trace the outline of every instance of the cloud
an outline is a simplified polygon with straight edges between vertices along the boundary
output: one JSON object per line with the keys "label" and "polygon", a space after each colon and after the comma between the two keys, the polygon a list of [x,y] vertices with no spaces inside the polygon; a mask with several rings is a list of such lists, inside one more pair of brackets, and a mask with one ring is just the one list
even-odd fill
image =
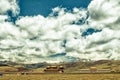
{"label": "cloud", "polygon": [[[6,19],[10,19],[6,13],[10,10],[15,14],[19,14],[19,8],[15,0],[2,0],[0,4],[1,13],[0,18],[0,55],[1,59],[0,60],[4,60],[22,63],[29,63],[46,62],[55,63],[57,62],[72,61],[80,59],[81,61],[82,59],[89,60],[111,59],[116,59],[116,60],[120,58],[119,52],[120,53],[119,47],[120,49],[120,32],[119,28],[120,15],[118,12],[120,11],[119,0],[116,1],[112,0],[92,0],[88,7],[88,10],[84,9],[75,8],[71,11],[67,11],[67,9],[58,7],[54,8],[52,13],[47,17],[41,16],[43,15],[19,17],[14,24],[11,22],[7,22]],[[90,28],[97,29],[102,31],[96,32],[92,32],[94,33],[86,36],[82,36],[82,33],[88,29]],[[9,8],[7,6],[3,8],[3,4],[8,4]],[[88,14],[89,12],[89,16],[88,18]]]}
{"label": "cloud", "polygon": [[120,22],[120,13],[118,13],[120,10],[120,0],[115,1],[113,0],[99,0],[101,1],[97,0],[93,0],[92,2],[91,0],[90,6],[89,4],[88,8],[90,15],[89,19],[91,22],[91,26],[95,26],[97,29],[97,27],[101,28],[99,27],[104,27],[114,29],[120,29],[119,24],[120,26],[119,20]]}
{"label": "cloud", "polygon": [[6,14],[8,10],[9,12],[11,10],[13,13],[15,15],[19,13],[19,8],[17,4],[17,1],[15,0],[0,0],[0,14]]}
{"label": "cloud", "polygon": [[0,15],[0,23],[5,21],[8,17],[7,15]]}

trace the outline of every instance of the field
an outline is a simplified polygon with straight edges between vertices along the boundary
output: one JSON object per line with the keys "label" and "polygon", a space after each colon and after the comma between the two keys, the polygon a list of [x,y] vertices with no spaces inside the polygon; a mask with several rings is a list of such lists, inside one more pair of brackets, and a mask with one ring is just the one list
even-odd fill
{"label": "field", "polygon": [[34,74],[24,75],[10,74],[2,75],[4,76],[0,77],[0,80],[120,80],[120,74],[69,74],[65,73],[67,74]]}
{"label": "field", "polygon": [[[72,62],[68,63],[52,64],[41,63],[35,64],[26,64],[28,65],[19,64],[9,63],[3,64],[3,62],[1,62],[0,67],[0,73],[4,73],[2,74],[4,75],[0,77],[0,80],[120,80],[120,59],[119,61],[115,61],[101,60],[100,61],[90,62]],[[105,74],[106,73],[98,74],[99,73],[94,74],[90,73],[92,74],[84,74],[86,73],[80,74],[79,74],[75,72],[79,72],[80,69],[89,69],[91,67],[96,67],[98,69],[111,69],[109,70],[117,72],[115,74],[111,73]],[[43,73],[44,69],[48,66],[51,66],[49,65],[60,65],[64,66],[65,70],[64,68],[64,73],[60,74],[56,73],[58,74],[48,73],[50,74],[46,73]],[[24,71],[28,73],[27,75],[16,74],[14,73],[19,73],[24,72]],[[6,73],[7,72],[8,74],[3,74]],[[11,74],[12,73],[14,74]]]}

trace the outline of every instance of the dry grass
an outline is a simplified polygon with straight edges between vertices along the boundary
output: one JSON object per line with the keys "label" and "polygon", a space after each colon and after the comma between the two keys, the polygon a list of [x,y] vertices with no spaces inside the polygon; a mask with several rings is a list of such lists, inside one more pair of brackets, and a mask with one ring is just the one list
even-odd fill
{"label": "dry grass", "polygon": [[17,71],[17,69],[13,67],[7,66],[0,66],[0,72],[5,72],[7,70],[13,71]]}
{"label": "dry grass", "polygon": [[5,75],[1,77],[0,76],[0,80],[120,80],[120,74],[42,74],[32,75],[34,74],[30,75],[19,75],[12,74],[8,75]]}
{"label": "dry grass", "polygon": [[[66,63],[65,63],[61,65],[65,66],[65,71],[66,73],[64,74],[35,74],[37,75],[33,74],[26,75],[10,74],[6,74],[1,77],[0,76],[0,80],[120,80],[120,74],[67,74],[68,71],[69,72],[79,71],[77,70],[82,69],[87,68],[87,69],[92,66],[94,66],[98,68],[99,69],[109,69],[114,70],[120,72],[120,61],[100,61],[98,62],[82,62]],[[3,71],[10,70],[15,71],[16,69],[16,67],[8,66],[0,66],[0,72],[5,72]],[[32,69],[32,72],[42,72],[44,68],[38,68],[36,69]]]}

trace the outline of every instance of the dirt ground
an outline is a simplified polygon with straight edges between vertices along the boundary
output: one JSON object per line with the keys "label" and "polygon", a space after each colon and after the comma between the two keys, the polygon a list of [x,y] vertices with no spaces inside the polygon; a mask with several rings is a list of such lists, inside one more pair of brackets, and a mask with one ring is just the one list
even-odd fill
{"label": "dirt ground", "polygon": [[30,74],[26,75],[12,74],[6,74],[2,76],[1,75],[0,80],[120,80],[120,74]]}

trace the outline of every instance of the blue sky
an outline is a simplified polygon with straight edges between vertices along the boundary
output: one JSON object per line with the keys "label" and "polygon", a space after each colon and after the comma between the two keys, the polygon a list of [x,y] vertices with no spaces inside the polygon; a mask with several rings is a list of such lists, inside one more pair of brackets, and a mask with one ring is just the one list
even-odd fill
{"label": "blue sky", "polygon": [[58,6],[66,8],[69,10],[71,10],[75,7],[79,8],[83,7],[81,8],[87,8],[87,7],[91,0],[19,0],[20,12],[20,16],[31,16],[41,14],[39,15],[47,16],[52,12],[52,8],[54,8]]}
{"label": "blue sky", "polygon": [[[20,14],[18,15],[23,16],[30,16],[41,15],[47,17],[52,11],[52,9],[59,6],[60,7],[67,8],[67,10],[71,10],[75,7],[80,8],[87,8],[87,7],[91,0],[19,0]],[[90,34],[94,32],[94,30],[89,30],[91,31],[88,31],[83,34],[84,36],[88,34]]]}
{"label": "blue sky", "polygon": [[[17,62],[24,63],[50,62],[54,62],[75,61],[79,59],[88,60],[114,59],[116,60],[120,59],[120,26],[120,14],[118,13],[120,10],[119,0],[64,0],[16,0],[4,0],[0,0],[0,54],[1,60],[4,61],[4,60]],[[85,8],[87,9],[82,9]],[[20,13],[19,11],[20,8]]]}

